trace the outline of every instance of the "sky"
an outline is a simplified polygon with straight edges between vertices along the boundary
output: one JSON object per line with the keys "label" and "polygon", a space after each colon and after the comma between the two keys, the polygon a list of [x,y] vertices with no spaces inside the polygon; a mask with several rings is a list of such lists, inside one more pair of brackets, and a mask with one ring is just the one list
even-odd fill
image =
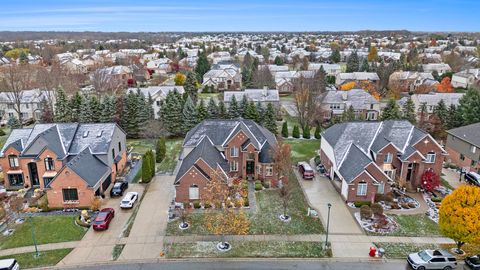
{"label": "sky", "polygon": [[157,32],[166,31],[170,32],[183,31],[187,32],[216,31],[345,31],[368,30],[397,30],[402,29],[414,31],[457,31],[480,32],[480,0],[324,0],[300,0],[294,1],[276,0],[248,0],[228,1],[184,0],[180,1],[144,0],[129,1],[123,0],[33,0],[9,1],[3,0],[0,11],[0,31],[100,31]]}

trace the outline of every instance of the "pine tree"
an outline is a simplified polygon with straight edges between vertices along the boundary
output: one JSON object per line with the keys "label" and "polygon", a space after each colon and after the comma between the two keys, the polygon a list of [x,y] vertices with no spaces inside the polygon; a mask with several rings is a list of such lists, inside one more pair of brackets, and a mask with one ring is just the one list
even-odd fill
{"label": "pine tree", "polygon": [[367,59],[365,58],[363,58],[362,61],[360,68],[360,71],[363,72],[369,72],[370,67]]}
{"label": "pine tree", "polygon": [[462,124],[462,120],[461,116],[457,111],[457,107],[453,104],[451,104],[448,111],[447,126],[446,128],[449,129],[455,128],[461,126]]}
{"label": "pine tree", "polygon": [[288,129],[288,123],[285,121],[284,120],[282,127],[282,137],[287,138],[288,138],[289,134]]}
{"label": "pine tree", "polygon": [[138,102],[138,98],[136,94],[132,92],[129,92],[124,99],[122,118],[122,128],[126,131],[128,138],[138,138],[140,130],[140,124],[139,126],[140,118],[140,110]]}
{"label": "pine tree", "polygon": [[165,137],[162,137],[158,139],[156,143],[156,161],[157,163],[161,163],[164,159],[166,155],[166,142]]}
{"label": "pine tree", "polygon": [[246,116],[245,116],[249,103],[245,94],[242,96],[242,100],[241,100],[239,108],[240,114],[243,118],[246,118]]}
{"label": "pine tree", "polygon": [[433,112],[439,119],[442,125],[446,125],[448,118],[448,109],[443,99],[441,99],[435,107]]}
{"label": "pine tree", "polygon": [[354,109],[352,105],[350,105],[347,110],[344,111],[342,115],[342,121],[345,122],[350,122],[355,120],[355,114]]}
{"label": "pine tree", "polygon": [[188,72],[187,75],[184,86],[185,92],[192,100],[195,105],[196,101],[197,103],[198,91],[197,83],[198,85],[197,76],[194,72]]}
{"label": "pine tree", "polygon": [[284,64],[284,62],[282,58],[280,56],[276,56],[274,60],[274,64],[278,66],[280,66]]}
{"label": "pine tree", "polygon": [[346,72],[350,73],[351,72],[355,72],[359,71],[359,59],[356,51],[355,51],[351,53],[347,59],[347,67]]}
{"label": "pine tree", "polygon": [[[263,118],[262,116],[263,122],[263,126],[275,135],[278,133],[278,129],[276,119],[276,115],[274,107],[271,103],[268,103]],[[288,135],[288,129],[287,131],[287,137]]]}
{"label": "pine tree", "polygon": [[265,115],[266,111],[262,104],[263,103],[257,102],[255,106],[259,116],[257,124],[263,125],[265,120]]}
{"label": "pine tree", "polygon": [[398,105],[394,99],[390,99],[387,104],[385,108],[383,109],[381,117],[381,120],[388,120],[401,119],[401,113]]}
{"label": "pine tree", "polygon": [[182,125],[183,134],[185,134],[197,124],[199,123],[197,111],[195,106],[190,96],[188,96],[183,108],[182,114],[183,116],[183,127]]}
{"label": "pine tree", "polygon": [[321,130],[320,126],[317,125],[315,129],[314,134],[315,139],[321,139]]}
{"label": "pine tree", "polygon": [[245,119],[250,119],[258,123],[259,121],[259,114],[256,107],[254,102],[252,101],[250,102],[249,102],[245,111],[244,116]]}
{"label": "pine tree", "polygon": [[136,92],[137,100],[137,106],[139,110],[139,114],[138,112],[139,117],[138,121],[141,123],[144,123],[150,120],[150,107],[152,106],[149,106],[148,101],[145,97],[145,95],[139,90],[141,89],[137,89],[137,94]]}
{"label": "pine tree", "polygon": [[307,125],[306,124],[303,130],[303,138],[306,139],[310,139],[311,136],[310,131],[310,127]]}
{"label": "pine tree", "polygon": [[197,118],[198,122],[200,122],[206,119],[208,119],[207,118],[209,114],[205,105],[204,99],[201,99],[197,107]]}
{"label": "pine tree", "polygon": [[111,122],[114,120],[115,112],[116,112],[115,107],[115,98],[110,96],[105,96],[102,103],[102,109],[101,113],[100,122],[107,123]]}
{"label": "pine tree", "polygon": [[148,93],[147,105],[148,115],[148,119],[151,120],[155,119],[155,113],[153,107],[154,101],[150,93]]}
{"label": "pine tree", "polygon": [[336,63],[340,62],[341,58],[340,51],[337,49],[335,49],[332,53],[330,57],[330,60],[335,63]]}
{"label": "pine tree", "polygon": [[173,135],[177,136],[183,133],[183,127],[182,123],[183,119],[183,103],[181,94],[179,94],[177,90],[175,90],[168,93],[165,100],[160,108],[160,117],[167,131]]}
{"label": "pine tree", "polygon": [[421,129],[425,129],[426,125],[427,115],[427,106],[425,102],[423,103],[421,103],[419,110],[420,117],[419,118],[419,126]]}
{"label": "pine tree", "polygon": [[211,97],[207,106],[208,118],[212,119],[219,118],[219,109],[214,99],[212,98]]}
{"label": "pine tree", "polygon": [[54,118],[56,123],[57,122],[62,123],[71,121],[71,113],[70,109],[69,102],[66,95],[64,90],[60,87],[57,91],[55,109],[55,114]]}
{"label": "pine tree", "polygon": [[68,120],[74,122],[78,122],[81,120],[79,119],[82,112],[81,109],[82,104],[84,101],[85,97],[78,92],[76,92],[76,94],[72,96],[69,102],[70,120]]}
{"label": "pine tree", "polygon": [[143,155],[142,162],[142,174],[141,172],[142,178],[142,182],[145,183],[149,183],[151,179],[152,170],[151,166],[150,155],[146,153]]}
{"label": "pine tree", "polygon": [[90,102],[89,98],[82,98],[82,101],[80,105],[80,113],[78,117],[78,122],[83,123],[91,123],[92,121],[92,117],[93,113],[90,106]]}
{"label": "pine tree", "polygon": [[225,106],[225,103],[221,100],[220,99],[218,106],[218,118],[225,119],[229,117],[229,112],[228,114],[227,110]]}
{"label": "pine tree", "polygon": [[480,122],[480,94],[478,90],[473,89],[469,89],[464,96],[461,97],[459,101],[459,105],[457,108],[457,112],[462,120],[461,125],[468,125]]}
{"label": "pine tree", "polygon": [[292,132],[292,137],[295,138],[300,138],[300,134],[299,127],[296,125],[295,125]]}
{"label": "pine tree", "polygon": [[403,108],[403,119],[408,120],[410,123],[415,124],[416,124],[416,111],[415,106],[411,98],[407,98],[409,99],[404,103]]}
{"label": "pine tree", "polygon": [[42,122],[40,123],[53,123],[54,121],[54,114],[52,109],[50,105],[45,98],[44,98],[41,103],[42,112],[40,121]]}
{"label": "pine tree", "polygon": [[18,119],[14,116],[10,116],[7,122],[7,126],[11,129],[15,129],[22,128],[22,125]]}
{"label": "pine tree", "polygon": [[241,116],[240,109],[236,99],[235,95],[232,95],[232,98],[231,98],[228,110],[228,115],[230,119],[232,119],[237,118]]}
{"label": "pine tree", "polygon": [[210,69],[210,65],[207,58],[205,51],[202,51],[199,55],[198,59],[197,60],[197,64],[195,70],[196,75],[197,79],[199,82],[203,82],[203,78],[204,74],[208,72]]}
{"label": "pine tree", "polygon": [[91,114],[90,122],[95,123],[96,123],[100,122],[101,110],[101,105],[99,101],[95,95],[91,95],[89,98],[89,103]]}

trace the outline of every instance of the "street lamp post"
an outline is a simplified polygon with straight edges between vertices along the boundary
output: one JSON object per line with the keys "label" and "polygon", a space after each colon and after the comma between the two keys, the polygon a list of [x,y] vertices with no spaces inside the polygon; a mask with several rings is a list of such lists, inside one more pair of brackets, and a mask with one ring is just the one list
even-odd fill
{"label": "street lamp post", "polygon": [[328,208],[327,223],[326,232],[325,249],[329,246],[328,241],[329,229],[330,213],[331,208],[332,204],[330,203],[327,204]]}
{"label": "street lamp post", "polygon": [[32,216],[34,215],[31,213],[29,213],[29,218],[31,225],[32,237],[35,248],[35,257],[39,257],[39,253],[36,241],[35,230]]}

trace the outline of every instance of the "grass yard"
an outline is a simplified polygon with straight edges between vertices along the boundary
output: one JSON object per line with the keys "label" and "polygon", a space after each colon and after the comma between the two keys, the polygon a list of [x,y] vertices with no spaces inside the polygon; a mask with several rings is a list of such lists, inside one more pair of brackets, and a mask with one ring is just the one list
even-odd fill
{"label": "grass yard", "polygon": [[452,190],[456,189],[452,186],[451,186],[449,182],[442,177],[440,178],[441,180],[441,185],[448,189]]}
{"label": "grass yard", "polygon": [[8,127],[4,128],[3,127],[3,131],[5,132],[5,135],[1,136],[0,137],[0,148],[4,148],[3,147],[11,131]]}
{"label": "grass yard", "polygon": [[29,253],[23,253],[19,254],[0,257],[0,259],[7,259],[12,258],[16,259],[19,264],[21,269],[34,268],[51,266],[55,265],[74,249],[68,248],[66,249],[61,249],[45,251],[40,251],[40,257],[34,258],[35,252]]}
{"label": "grass yard", "polygon": [[[292,195],[290,204],[287,211],[292,218],[291,222],[281,222],[278,216],[282,213],[283,209],[280,202],[279,190],[275,189],[271,189],[260,191],[255,193],[257,202],[257,212],[249,215],[251,222],[249,234],[284,234],[288,235],[299,234],[319,234],[325,232],[319,219],[306,216],[308,206],[300,186],[295,176],[291,174],[290,181],[292,189]],[[205,227],[203,213],[195,213],[190,216],[189,221],[191,225],[189,229],[181,231],[178,227],[180,220],[168,223],[167,230],[167,235],[187,235],[198,234],[203,235],[210,234]]]}
{"label": "grass yard", "polygon": [[[63,242],[80,240],[86,232],[86,228],[81,227],[75,224],[74,220],[75,216],[39,216],[31,218],[35,226],[35,232],[37,244],[42,244]],[[8,237],[0,237],[0,248],[5,249],[33,245],[32,237],[31,224],[30,220],[28,219],[22,224],[17,226],[14,234]]]}
{"label": "grass yard", "polygon": [[[176,138],[174,139],[167,139],[166,144],[167,150],[165,159],[159,164],[157,164],[157,172],[165,173],[166,172],[172,172],[177,164],[178,156],[180,152],[182,147],[183,139]],[[128,139],[127,144],[128,148],[133,147],[133,152],[137,152],[143,155],[149,150],[155,150],[156,139]]]}
{"label": "grass yard", "polygon": [[434,249],[438,248],[438,246],[434,244],[423,244],[401,243],[391,243],[385,242],[387,243],[374,243],[374,245],[385,250],[385,256],[390,259],[406,259],[409,254],[411,253],[418,252],[425,249]]}
{"label": "grass yard", "polygon": [[286,139],[283,141],[291,146],[291,153],[293,165],[300,161],[307,161],[316,156],[317,152],[320,148],[320,140],[312,140],[292,139]]}
{"label": "grass yard", "polygon": [[127,139],[127,148],[133,147],[133,152],[137,152],[143,155],[144,154],[149,150],[154,150],[155,148],[155,139]]}
{"label": "grass yard", "polygon": [[[438,224],[433,221],[423,214],[418,214],[410,215],[404,214],[406,215],[391,215],[399,225],[399,228],[394,232],[387,234],[389,236],[441,236]],[[369,232],[366,234],[375,235],[384,235],[380,234]]]}
{"label": "grass yard", "polygon": [[322,248],[323,244],[320,242],[295,242],[279,241],[247,242],[237,242],[233,241],[229,242],[232,246],[231,250],[227,252],[221,252],[217,251],[216,246],[217,242],[176,243],[173,244],[167,247],[166,252],[167,258],[196,258],[200,257],[215,258],[241,258],[252,257],[257,258],[261,257],[280,258],[298,257],[302,258],[318,258],[329,257],[330,253]]}

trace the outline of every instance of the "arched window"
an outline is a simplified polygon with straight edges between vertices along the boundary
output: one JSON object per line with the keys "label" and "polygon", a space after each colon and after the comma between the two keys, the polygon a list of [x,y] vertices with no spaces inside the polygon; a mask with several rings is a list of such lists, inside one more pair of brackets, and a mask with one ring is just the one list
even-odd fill
{"label": "arched window", "polygon": [[14,155],[9,155],[8,158],[10,167],[13,168],[17,168],[19,167],[19,163],[18,156]]}
{"label": "arched window", "polygon": [[194,184],[195,185],[191,185],[189,189],[189,199],[191,200],[195,200],[199,199],[199,190],[198,186]]}

